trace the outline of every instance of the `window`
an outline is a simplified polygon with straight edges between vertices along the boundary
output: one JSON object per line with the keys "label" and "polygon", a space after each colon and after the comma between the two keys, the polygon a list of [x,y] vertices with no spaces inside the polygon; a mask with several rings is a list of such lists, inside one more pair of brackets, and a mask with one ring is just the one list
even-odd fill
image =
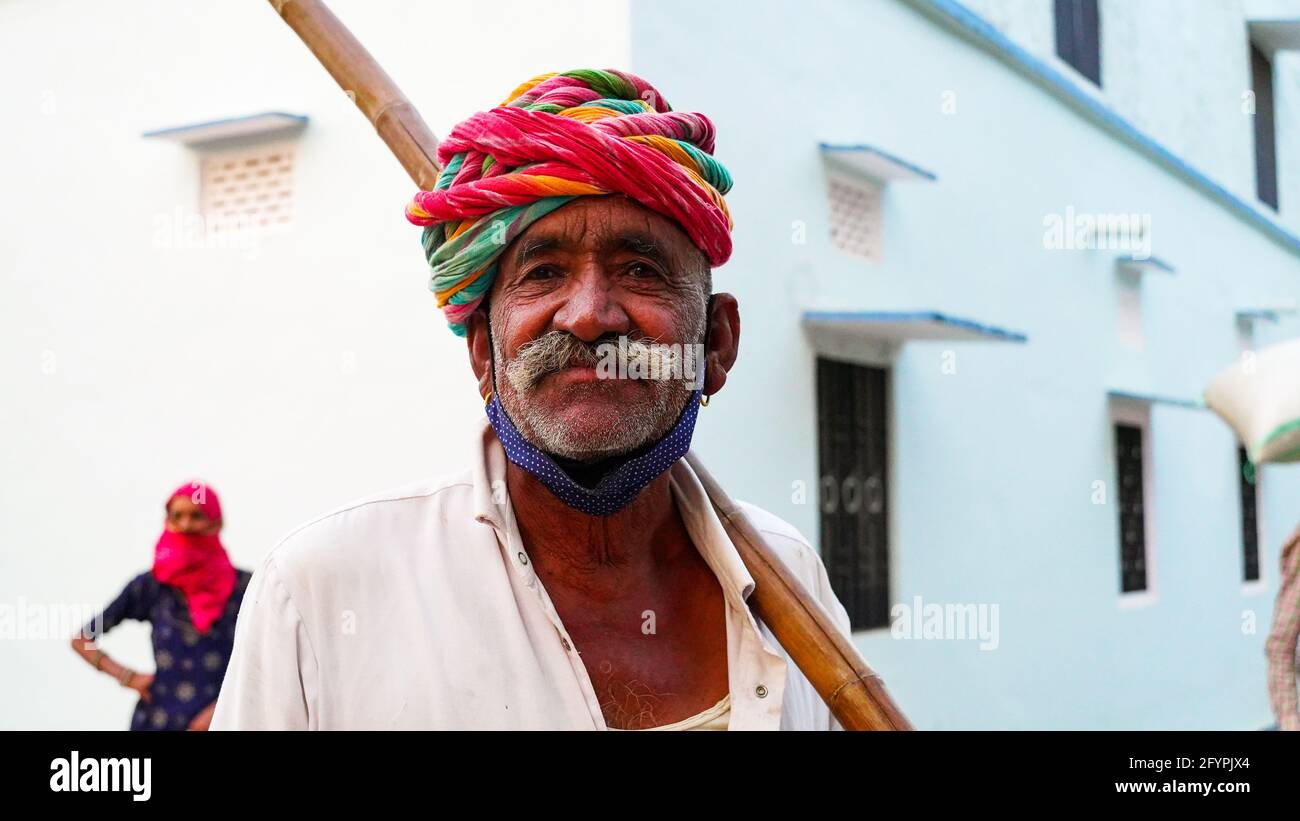
{"label": "window", "polygon": [[1257,490],[1257,470],[1255,465],[1250,462],[1246,449],[1238,447],[1238,479],[1241,504],[1241,521],[1244,568],[1243,573],[1244,582],[1260,581]]}
{"label": "window", "polygon": [[832,240],[837,247],[851,254],[873,262],[880,262],[882,254],[881,188],[874,183],[835,173],[828,173],[828,186]]}
{"label": "window", "polygon": [[1118,301],[1117,310],[1117,334],[1121,343],[1126,349],[1136,352],[1142,351],[1144,342],[1142,303],[1142,276],[1122,270],[1118,277],[1117,290]]}
{"label": "window", "polygon": [[1251,69],[1254,98],[1254,125],[1257,198],[1276,211],[1279,206],[1276,160],[1275,115],[1273,88],[1273,70],[1271,61],[1258,46],[1251,44]]}
{"label": "window", "polygon": [[216,230],[262,229],[291,223],[293,212],[293,175],[294,143],[278,142],[230,150],[206,150],[201,157],[201,211],[206,222]]}
{"label": "window", "polygon": [[1101,87],[1101,78],[1098,0],[1055,0],[1056,47],[1057,55],[1097,86]]}
{"label": "window", "polygon": [[821,550],[832,587],[849,613],[853,629],[885,627],[889,625],[889,596],[887,407],[888,369],[818,358],[817,362],[820,534]]}
{"label": "window", "polygon": [[1121,593],[1144,592],[1148,587],[1147,569],[1146,486],[1144,431],[1142,426],[1129,421],[1117,421],[1114,425],[1114,443],[1116,459],[1118,515],[1121,575]]}

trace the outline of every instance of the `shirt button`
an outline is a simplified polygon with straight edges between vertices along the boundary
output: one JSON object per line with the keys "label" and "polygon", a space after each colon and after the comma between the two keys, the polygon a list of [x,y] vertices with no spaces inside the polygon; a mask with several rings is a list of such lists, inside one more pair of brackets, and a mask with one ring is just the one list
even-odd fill
{"label": "shirt button", "polygon": [[768,690],[765,685],[759,684],[755,689],[755,694],[760,698],[765,698],[768,694]]}
{"label": "shirt button", "polygon": [[528,559],[526,555],[522,550],[517,555],[519,560],[521,564],[526,565],[528,564]]}

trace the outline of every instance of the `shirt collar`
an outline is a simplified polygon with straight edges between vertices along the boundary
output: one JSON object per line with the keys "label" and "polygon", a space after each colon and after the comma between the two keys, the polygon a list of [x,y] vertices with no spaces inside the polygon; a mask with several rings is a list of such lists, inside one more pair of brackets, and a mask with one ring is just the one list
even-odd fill
{"label": "shirt collar", "polygon": [[[685,459],[679,459],[669,470],[670,487],[691,539],[718,580],[729,605],[740,610],[747,610],[746,601],[756,584],[726,532],[703,487]],[[480,433],[481,446],[474,461],[473,476],[476,521],[490,525],[504,532],[513,521],[506,481],[507,458],[503,447],[489,423],[484,420]]]}
{"label": "shirt collar", "polygon": [[746,601],[755,587],[755,583],[724,527],[698,478],[684,457],[677,461],[669,470],[670,484],[687,530],[693,542],[717,578],[730,605],[739,610],[747,610]]}
{"label": "shirt collar", "polygon": [[507,459],[504,449],[488,421],[484,418],[479,434],[481,447],[476,450],[473,467],[474,518],[477,522],[488,524],[499,530],[504,530],[510,516],[508,511],[509,501],[506,486],[506,465]]}

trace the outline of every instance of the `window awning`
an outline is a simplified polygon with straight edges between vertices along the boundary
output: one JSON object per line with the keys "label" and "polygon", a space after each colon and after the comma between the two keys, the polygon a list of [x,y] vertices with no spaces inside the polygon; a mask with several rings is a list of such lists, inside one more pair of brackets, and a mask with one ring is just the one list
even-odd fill
{"label": "window awning", "polygon": [[1117,264],[1121,270],[1131,274],[1142,275],[1154,273],[1174,274],[1175,270],[1173,266],[1155,256],[1150,256],[1141,258],[1129,255],[1117,257]]}
{"label": "window awning", "polygon": [[840,335],[858,336],[866,339],[896,343],[911,341],[982,341],[1023,343],[1027,341],[1027,335],[967,319],[954,317],[935,311],[890,312],[840,311],[808,311],[803,314],[802,324],[811,331],[831,332]]}
{"label": "window awning", "polygon": [[1151,405],[1158,404],[1197,409],[1206,409],[1204,403],[1196,400],[1151,394],[1140,393],[1114,389],[1107,392],[1108,399]]}
{"label": "window awning", "polygon": [[1280,319],[1280,311],[1273,309],[1245,309],[1236,311],[1236,317],[1239,322],[1253,323],[1256,322],[1267,322],[1276,324]]}
{"label": "window awning", "polygon": [[1290,19],[1256,19],[1248,21],[1249,39],[1270,58],[1278,51],[1288,51],[1300,50],[1300,17]]}
{"label": "window awning", "polygon": [[935,174],[907,161],[873,146],[862,144],[834,144],[823,142],[818,145],[824,157],[882,183],[910,181],[933,181],[937,179]]}
{"label": "window awning", "polygon": [[807,311],[802,316],[802,325],[811,344],[819,356],[882,367],[890,367],[905,343],[927,341],[954,342],[1001,342],[1024,343],[1027,335],[967,319],[952,317],[936,311]]}
{"label": "window awning", "polygon": [[1278,304],[1270,306],[1263,306],[1238,309],[1235,314],[1239,322],[1253,323],[1260,322],[1279,323],[1283,317],[1295,316],[1300,310],[1296,305],[1283,301]]}
{"label": "window awning", "polygon": [[308,116],[290,114],[282,112],[264,112],[251,115],[172,127],[145,132],[142,136],[146,138],[167,140],[193,147],[244,139],[267,139],[295,134],[305,128],[309,120]]}

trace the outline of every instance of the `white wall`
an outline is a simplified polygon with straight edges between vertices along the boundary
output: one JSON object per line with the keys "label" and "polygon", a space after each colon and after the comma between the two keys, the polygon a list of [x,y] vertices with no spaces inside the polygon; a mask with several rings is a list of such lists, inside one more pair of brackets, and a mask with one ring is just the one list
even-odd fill
{"label": "white wall", "polygon": [[[0,329],[5,401],[0,406],[0,605],[47,604],[102,606],[151,562],[165,493],[190,476],[204,477],[221,493],[229,523],[223,536],[236,564],[250,569],[286,530],[347,500],[414,479],[463,468],[482,411],[461,342],[447,331],[430,293],[417,229],[404,221],[402,208],[415,190],[370,127],[267,4],[156,0],[102,3],[14,0],[0,4],[0,68],[7,79],[7,118],[0,132]],[[494,105],[521,81],[543,71],[628,65],[627,6],[622,2],[502,2],[487,4],[338,0],[330,5],[406,91],[439,135],[468,113]],[[198,207],[198,159],[190,149],[140,137],[143,131],[270,110],[307,114],[312,120],[298,143],[296,224],[246,250],[166,247],[156,229]],[[134,699],[75,658],[62,635],[49,640],[0,640],[0,728],[126,728]],[[104,642],[111,654],[143,669],[152,668],[146,628],[127,625]]]}
{"label": "white wall", "polygon": [[[700,415],[695,439],[702,458],[733,496],[761,505],[816,539],[819,529],[815,351],[799,324],[802,310],[935,310],[1026,333],[1026,345],[908,343],[894,364],[891,383],[890,602],[1000,606],[1000,645],[986,652],[973,641],[897,641],[886,628],[858,632],[857,645],[921,729],[1254,729],[1270,723],[1262,646],[1276,589],[1279,546],[1296,525],[1300,472],[1286,464],[1263,469],[1260,554],[1265,584],[1242,589],[1236,446],[1229,428],[1209,411],[1157,404],[1152,410],[1153,587],[1158,594],[1140,608],[1119,600],[1119,554],[1107,391],[1118,389],[1196,400],[1215,374],[1239,356],[1233,313],[1239,308],[1300,298],[1300,257],[988,53],[900,1],[807,0],[792,14],[781,0],[697,4],[687,0],[638,0],[633,7],[633,66],[680,106],[707,112],[718,127],[717,154],[736,180],[728,199],[736,224],[736,252],[714,276],[715,288],[737,294],[742,318],[741,352],[725,388]],[[883,196],[883,259],[875,264],[841,252],[832,242],[819,141],[872,144],[936,173],[936,181],[891,184]],[[1143,286],[1144,350],[1130,353],[1117,340],[1115,250],[1048,250],[1043,219],[1067,210],[1151,214],[1155,253],[1178,267],[1175,276],[1152,275]],[[1260,344],[1300,335],[1300,317],[1265,329]],[[1216,0],[1187,0],[1188,15],[1217,26]],[[1112,490],[1105,501],[1091,495],[1099,480]],[[751,43],[787,42],[791,48],[759,50]]]}

